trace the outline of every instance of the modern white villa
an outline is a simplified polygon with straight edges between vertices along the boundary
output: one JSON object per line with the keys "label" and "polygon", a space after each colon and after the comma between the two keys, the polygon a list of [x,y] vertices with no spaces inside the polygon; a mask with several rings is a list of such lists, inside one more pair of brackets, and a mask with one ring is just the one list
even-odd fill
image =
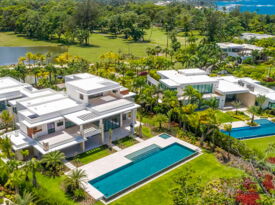
{"label": "modern white villa", "polygon": [[264,50],[262,49],[264,48],[249,44],[245,44],[227,43],[217,43],[217,44],[223,51],[225,53],[229,56],[234,57],[239,57],[243,60],[248,58],[252,56],[252,51],[256,50],[259,51]]}
{"label": "modern white villa", "polygon": [[10,100],[18,99],[23,97],[27,97],[31,95],[33,91],[37,90],[30,85],[25,83],[22,83],[10,77],[2,77],[4,78],[0,78],[0,111],[6,109]]}
{"label": "modern white villa", "polygon": [[249,40],[256,39],[258,40],[267,38],[271,38],[275,37],[274,35],[265,34],[249,33],[242,33],[240,38],[242,39]]}
{"label": "modern white villa", "polygon": [[250,78],[239,78],[232,76],[228,76],[212,77],[208,76],[207,72],[201,69],[195,68],[193,69],[171,70],[167,70],[157,71],[157,73],[160,77],[160,80],[158,81],[148,75],[147,78],[148,84],[152,84],[158,86],[163,89],[176,90],[179,100],[184,100],[184,88],[187,86],[191,86],[196,89],[203,94],[204,99],[216,98],[218,101],[218,107],[221,109],[227,109],[232,108],[231,102],[238,100],[244,105],[248,107],[254,105],[256,100],[256,96],[262,95],[266,96],[267,99],[263,106],[265,108],[275,108],[275,91],[259,84],[259,82],[254,80]]}
{"label": "modern white villa", "polygon": [[112,141],[130,135],[133,131],[134,126],[136,122],[136,111],[139,106],[133,102],[132,98],[135,94],[130,92],[116,82],[86,73],[65,76],[66,93],[58,92],[50,89],[36,90],[30,96],[14,100],[7,102],[14,106],[14,111],[17,116],[19,129],[6,134],[11,140],[13,148],[16,153],[18,158],[22,158],[20,150],[24,149],[28,149],[32,155],[39,157],[49,152],[57,150],[64,152],[67,157],[73,156],[77,154],[102,145],[109,143],[109,131],[112,130]]}

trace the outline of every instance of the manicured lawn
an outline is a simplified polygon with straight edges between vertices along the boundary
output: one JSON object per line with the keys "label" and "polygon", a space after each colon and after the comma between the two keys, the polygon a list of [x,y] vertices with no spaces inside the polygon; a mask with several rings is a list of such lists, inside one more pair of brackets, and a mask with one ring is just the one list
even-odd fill
{"label": "manicured lawn", "polygon": [[211,154],[205,154],[201,156],[168,173],[151,182],[132,192],[110,204],[115,205],[129,205],[127,204],[136,205],[163,205],[172,204],[171,197],[169,192],[174,186],[174,179],[181,174],[184,174],[186,170],[186,167],[197,171],[196,174],[202,178],[202,183],[204,184],[211,180],[221,177],[235,177],[242,176],[244,173],[240,170],[223,165],[217,161],[215,157]]}
{"label": "manicured lawn", "polygon": [[62,184],[64,180],[65,176],[57,177],[54,178],[45,176],[39,173],[37,173],[37,178],[40,189],[39,190],[39,194],[43,196],[41,198],[45,199],[45,201],[49,201],[52,203],[50,204],[71,205],[77,205],[80,203],[73,202],[73,200],[68,197],[62,189]]}
{"label": "manicured lawn", "polygon": [[137,141],[131,137],[128,136],[128,137],[123,138],[119,140],[113,142],[113,144],[118,146],[118,147],[122,148],[122,149],[133,145],[139,142]]}
{"label": "manicured lawn", "polygon": [[[263,152],[264,153],[267,148],[269,144],[274,143],[275,143],[275,136],[271,136],[269,137],[257,138],[253,139],[243,140],[244,143],[251,148],[254,148],[258,150]],[[270,156],[275,156],[275,153],[271,153]]]}
{"label": "manicured lawn", "polygon": [[[237,119],[231,116],[230,115],[219,110],[215,110],[217,120],[221,123],[231,122],[235,121],[239,121],[239,119]],[[204,111],[197,111],[200,112],[206,112],[206,110]]]}
{"label": "manicured lawn", "polygon": [[113,153],[106,145],[99,147],[88,151],[79,155],[78,154],[75,158],[82,164],[87,164],[91,162],[104,157]]}
{"label": "manicured lawn", "polygon": [[[146,48],[150,47],[154,47],[158,45],[162,46],[162,47],[166,46],[166,34],[158,28],[153,28],[151,34],[151,30],[147,30],[144,42],[135,42],[125,39],[120,36],[117,38],[108,34],[95,33],[91,35],[90,40],[90,45],[88,46],[70,45],[68,49],[69,54],[79,56],[85,58],[91,62],[98,61],[100,56],[105,53],[111,51],[116,52],[120,51],[124,53],[131,53],[137,56],[146,56]],[[45,41],[41,41],[28,39],[10,32],[0,32],[0,46],[55,46],[61,44]],[[179,37],[179,41],[183,43],[184,39]]]}
{"label": "manicured lawn", "polygon": [[224,113],[221,111],[217,110],[216,113],[217,120],[222,123],[237,121],[238,121],[240,120],[233,117],[226,113]]}
{"label": "manicured lawn", "polygon": [[237,111],[237,115],[235,111],[229,111],[225,113],[229,115],[232,117],[237,119],[238,120],[243,121],[248,120],[251,118],[243,112]]}

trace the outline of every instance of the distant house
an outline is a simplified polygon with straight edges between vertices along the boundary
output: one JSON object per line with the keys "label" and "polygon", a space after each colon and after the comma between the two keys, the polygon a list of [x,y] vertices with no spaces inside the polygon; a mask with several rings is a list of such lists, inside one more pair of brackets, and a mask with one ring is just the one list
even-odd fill
{"label": "distant house", "polygon": [[260,47],[254,45],[248,44],[244,44],[226,43],[217,43],[217,44],[222,50],[225,53],[229,56],[234,57],[239,57],[243,60],[247,58],[252,56],[252,51],[256,50],[258,51],[262,51],[263,49],[264,48]]}
{"label": "distant house", "polygon": [[0,78],[0,111],[7,109],[7,106],[10,106],[9,102],[12,100],[21,98],[26,97],[31,95],[33,91],[37,90],[30,85],[25,83],[22,83],[12,78],[8,77],[2,77],[4,78]]}
{"label": "distant house", "polygon": [[169,70],[157,71],[161,79],[157,81],[148,75],[147,78],[148,84],[159,86],[162,89],[176,90],[177,94],[179,100],[184,101],[185,99],[184,94],[184,90],[187,86],[191,86],[196,89],[203,94],[204,99],[216,98],[218,102],[218,108],[223,109],[232,108],[232,102],[238,100],[245,106],[249,107],[255,104],[256,97],[260,95],[264,95],[267,99],[262,108],[275,108],[275,91],[259,84],[259,82],[254,80],[250,78],[239,78],[232,76],[211,77],[203,70],[197,68],[193,69]]}
{"label": "distant house", "polygon": [[18,125],[20,129],[6,134],[10,138],[17,157],[22,158],[20,150],[24,149],[28,149],[31,154],[38,157],[50,152],[57,150],[64,152],[67,157],[71,156],[108,143],[108,130],[113,129],[112,141],[130,135],[136,122],[136,113],[139,106],[133,102],[134,93],[128,91],[128,89],[113,81],[86,73],[82,73],[68,76],[65,76],[66,93],[56,91],[49,89],[45,89],[36,91],[36,95],[19,99],[12,101],[17,110]]}
{"label": "distant house", "polygon": [[240,38],[246,40],[258,39],[257,40],[268,38],[271,38],[275,37],[274,35],[263,34],[249,33],[242,33]]}

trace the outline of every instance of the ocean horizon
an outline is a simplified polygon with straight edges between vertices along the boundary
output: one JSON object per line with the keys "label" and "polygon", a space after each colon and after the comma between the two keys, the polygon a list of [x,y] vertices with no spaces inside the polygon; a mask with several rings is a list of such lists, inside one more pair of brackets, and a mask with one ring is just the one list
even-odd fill
{"label": "ocean horizon", "polygon": [[242,12],[246,11],[255,12],[259,14],[265,14],[274,15],[275,13],[275,0],[230,0],[226,1],[216,1],[217,8],[221,10],[224,7],[228,10],[232,9],[236,7],[240,7],[240,11]]}

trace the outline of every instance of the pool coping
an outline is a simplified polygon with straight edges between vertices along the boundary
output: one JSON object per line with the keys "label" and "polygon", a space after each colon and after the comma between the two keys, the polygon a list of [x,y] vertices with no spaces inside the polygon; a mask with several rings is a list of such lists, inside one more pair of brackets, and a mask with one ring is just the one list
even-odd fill
{"label": "pool coping", "polygon": [[[191,150],[195,152],[186,157],[181,159],[167,167],[160,170],[156,172],[150,176],[147,177],[124,189],[118,192],[107,198],[104,195],[103,200],[106,202],[112,201],[111,200],[116,198],[121,195],[121,194],[130,190],[139,185],[140,185],[149,180],[156,177],[157,176],[162,173],[168,171],[175,166],[182,163],[183,162],[192,158],[198,154],[198,151]],[[174,143],[177,144],[179,143]],[[169,146],[171,146],[170,144]]]}
{"label": "pool coping", "polygon": [[[230,137],[231,137],[238,140],[246,140],[251,139],[262,138],[266,137],[273,136],[275,135],[275,133],[269,133],[271,134],[266,134],[254,136],[240,137],[238,138],[231,135]],[[241,127],[237,127],[232,129],[232,130],[235,129],[243,128],[248,127],[252,127],[250,126],[243,126]],[[260,120],[264,119],[269,121],[273,123],[274,125],[275,123],[270,120],[266,118],[261,118],[256,120]],[[222,129],[220,129],[220,132],[228,136],[230,136],[224,132],[227,132]],[[254,126],[256,127],[260,127],[263,125],[257,125],[259,126]]]}
{"label": "pool coping", "polygon": [[84,184],[85,190],[92,197],[96,200],[100,200],[104,199],[105,195],[89,183],[89,182],[105,174],[132,162],[130,159],[125,158],[126,155],[132,153],[153,144],[157,144],[160,148],[164,148],[175,143],[177,143],[189,149],[194,151],[194,153],[175,163],[163,169],[141,181],[119,192],[119,196],[116,197],[117,193],[107,199],[106,204],[111,202],[124,195],[124,192],[127,193],[136,187],[138,187],[144,184],[149,180],[150,181],[162,175],[162,172],[166,173],[172,170],[175,166],[180,165],[191,160],[202,152],[200,148],[194,145],[177,138],[171,135],[171,137],[166,139],[161,138],[159,135],[156,136],[126,148],[122,150],[102,158],[80,167],[78,168],[84,170],[87,174],[87,179]]}
{"label": "pool coping", "polygon": [[110,200],[106,200],[102,199],[100,201],[104,204],[109,204],[130,193],[149,183],[166,174],[176,169],[194,159],[204,154],[201,152],[196,151],[195,153],[191,155],[168,167],[141,181],[131,186],[116,194],[112,197],[109,198],[111,198]]}

